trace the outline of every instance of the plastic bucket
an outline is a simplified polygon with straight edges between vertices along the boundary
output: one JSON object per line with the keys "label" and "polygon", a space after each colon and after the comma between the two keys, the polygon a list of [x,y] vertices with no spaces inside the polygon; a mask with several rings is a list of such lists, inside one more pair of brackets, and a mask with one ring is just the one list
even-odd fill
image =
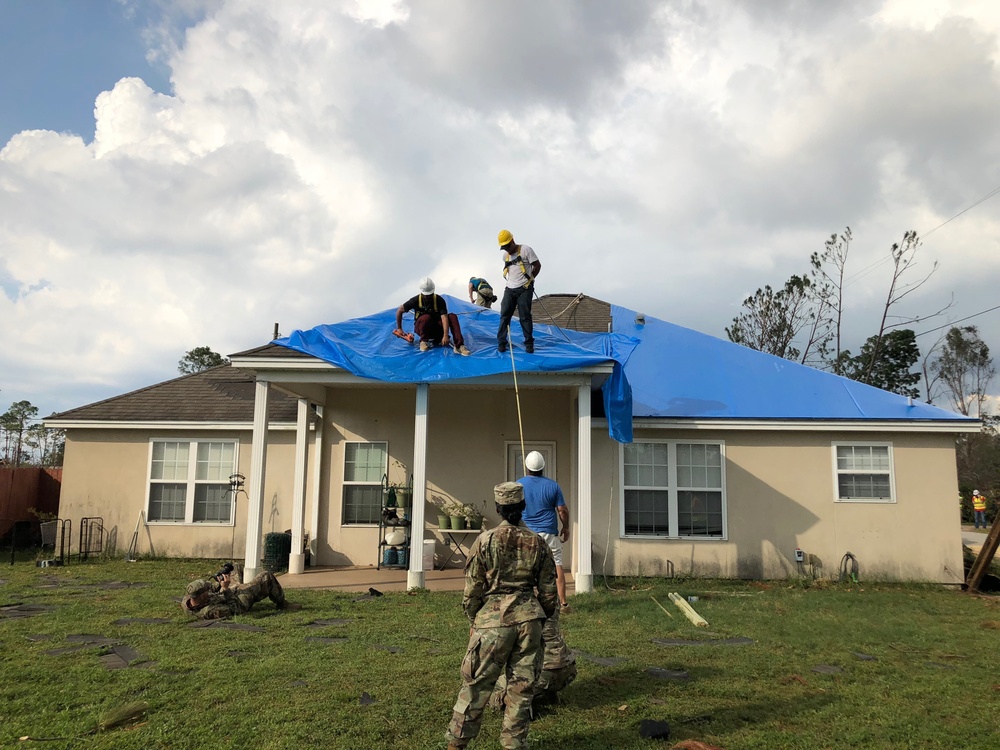
{"label": "plastic bucket", "polygon": [[423,543],[422,567],[424,571],[433,570],[434,566],[436,547],[436,540],[432,539],[425,539]]}

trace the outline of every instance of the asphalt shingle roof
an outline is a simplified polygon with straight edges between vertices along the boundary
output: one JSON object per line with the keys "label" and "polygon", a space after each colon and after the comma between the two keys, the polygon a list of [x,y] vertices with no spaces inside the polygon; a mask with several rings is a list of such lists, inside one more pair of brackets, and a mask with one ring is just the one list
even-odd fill
{"label": "asphalt shingle roof", "polygon": [[[94,421],[178,421],[227,422],[244,423],[254,421],[255,380],[253,376],[229,365],[223,365],[194,374],[183,376],[118,396],[53,415],[46,419]],[[269,420],[277,422],[296,422],[297,404],[295,399],[272,388],[269,404]],[[291,352],[284,347],[273,347],[283,352]]]}

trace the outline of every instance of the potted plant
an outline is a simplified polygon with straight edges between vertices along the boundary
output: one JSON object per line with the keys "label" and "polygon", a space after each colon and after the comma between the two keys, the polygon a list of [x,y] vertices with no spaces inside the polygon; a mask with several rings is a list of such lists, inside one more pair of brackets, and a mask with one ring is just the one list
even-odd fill
{"label": "potted plant", "polygon": [[439,528],[443,529],[447,529],[451,528],[450,514],[448,512],[447,507],[448,499],[438,496],[430,498],[430,502],[437,508],[437,519]]}
{"label": "potted plant", "polygon": [[450,528],[453,530],[464,530],[466,526],[465,505],[452,499],[447,499],[446,504],[446,511],[450,518]]}
{"label": "potted plant", "polygon": [[404,509],[409,509],[411,502],[412,490],[409,486],[403,485],[399,485],[395,487],[397,507]]}
{"label": "potted plant", "polygon": [[467,505],[465,511],[465,516],[468,524],[468,528],[473,529],[481,529],[483,520],[483,514],[478,509],[471,505]]}

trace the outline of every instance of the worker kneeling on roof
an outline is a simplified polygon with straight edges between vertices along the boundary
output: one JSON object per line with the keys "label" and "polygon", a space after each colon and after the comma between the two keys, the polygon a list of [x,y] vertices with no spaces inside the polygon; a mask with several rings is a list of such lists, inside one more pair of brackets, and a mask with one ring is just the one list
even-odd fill
{"label": "worker kneeling on roof", "polygon": [[414,331],[420,340],[420,349],[423,353],[435,345],[452,346],[455,352],[467,356],[471,352],[465,347],[458,316],[448,312],[446,300],[435,293],[435,284],[429,277],[424,277],[420,282],[418,295],[408,300],[396,309],[396,332],[402,331],[402,318],[404,313],[413,311],[415,317],[414,324]]}

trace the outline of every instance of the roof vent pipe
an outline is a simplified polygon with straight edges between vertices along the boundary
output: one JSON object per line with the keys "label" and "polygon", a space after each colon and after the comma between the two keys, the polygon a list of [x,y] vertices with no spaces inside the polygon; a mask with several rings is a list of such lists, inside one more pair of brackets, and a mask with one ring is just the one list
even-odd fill
{"label": "roof vent pipe", "polygon": [[913,406],[912,396],[908,396],[907,399],[909,408]]}
{"label": "roof vent pipe", "polygon": [[636,313],[635,322],[638,325],[645,325],[646,321],[644,313]]}

